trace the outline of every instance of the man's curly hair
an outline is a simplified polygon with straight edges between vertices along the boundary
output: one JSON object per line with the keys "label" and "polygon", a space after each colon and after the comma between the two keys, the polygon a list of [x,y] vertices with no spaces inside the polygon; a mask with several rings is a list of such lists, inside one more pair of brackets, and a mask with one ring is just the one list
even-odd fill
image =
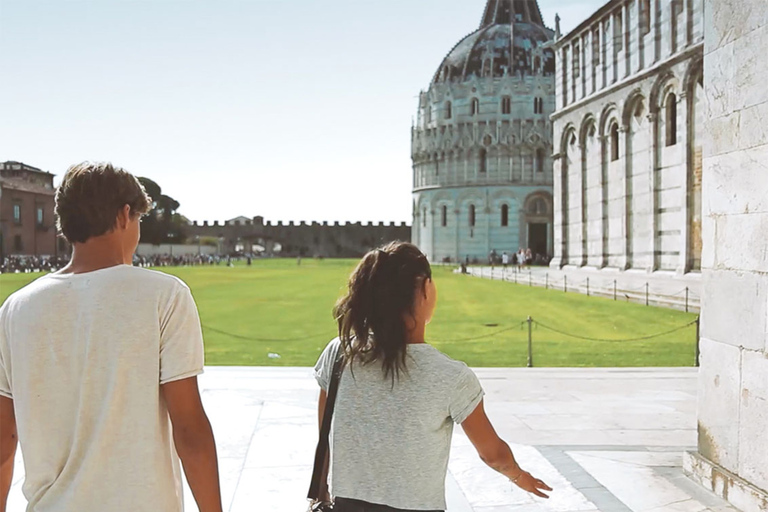
{"label": "man's curly hair", "polygon": [[65,174],[63,180],[56,193],[55,210],[57,218],[57,229],[71,243],[83,243],[91,238],[106,234],[114,229],[118,212],[128,205],[133,215],[143,215],[149,212],[152,206],[152,201],[139,181],[132,175],[123,169],[107,163],[84,162],[70,167]]}

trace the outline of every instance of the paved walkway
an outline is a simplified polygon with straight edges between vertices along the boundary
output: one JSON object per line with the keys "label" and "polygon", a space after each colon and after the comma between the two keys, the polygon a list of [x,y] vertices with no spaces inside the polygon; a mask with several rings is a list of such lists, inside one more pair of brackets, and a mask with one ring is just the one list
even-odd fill
{"label": "paved walkway", "polygon": [[[503,438],[509,441],[522,465],[555,488],[550,501],[541,500],[529,496],[483,465],[459,427],[454,438],[447,489],[449,512],[738,512],[682,476],[682,452],[693,449],[696,442],[696,369],[478,369],[485,390],[488,413]],[[214,427],[218,445],[225,510],[232,512],[293,512],[306,509],[305,495],[310,476],[316,437],[316,409],[317,387],[307,368],[209,368],[201,379],[204,401]],[[19,488],[24,470],[19,460],[7,512],[23,512],[25,504]],[[197,511],[187,491],[187,511]]]}
{"label": "paved walkway", "polygon": [[608,269],[602,270],[586,268],[562,269],[553,269],[546,267],[532,267],[520,270],[510,265],[505,271],[500,265],[493,268],[486,266],[470,266],[467,272],[473,276],[565,291],[569,293],[580,293],[633,302],[650,304],[695,312],[699,312],[702,287],[701,275],[693,273],[682,275],[669,272],[656,272],[652,273],[631,270],[623,272]]}

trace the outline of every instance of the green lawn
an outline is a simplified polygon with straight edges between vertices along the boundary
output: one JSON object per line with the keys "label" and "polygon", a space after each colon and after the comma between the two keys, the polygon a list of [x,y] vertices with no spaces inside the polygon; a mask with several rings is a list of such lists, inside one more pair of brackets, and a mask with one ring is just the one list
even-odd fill
{"label": "green lawn", "polygon": [[[434,273],[439,292],[437,315],[428,330],[428,340],[446,353],[473,366],[517,367],[526,365],[528,327],[524,322],[529,315],[536,321],[533,328],[534,362],[536,366],[565,367],[690,366],[694,363],[695,325],[662,336],[641,341],[587,341],[551,331],[544,326],[581,337],[608,340],[634,339],[670,331],[694,321],[697,316],[677,311],[586,296],[453,274],[452,269],[437,267]],[[335,333],[331,310],[356,262],[346,260],[303,260],[299,267],[294,260],[255,261],[253,266],[189,268],[168,268],[168,272],[178,276],[189,284],[198,303],[205,334],[207,365],[307,366],[313,364],[322,349]],[[30,274],[0,275],[0,300],[36,277]],[[281,359],[269,359],[269,353],[279,354]]]}

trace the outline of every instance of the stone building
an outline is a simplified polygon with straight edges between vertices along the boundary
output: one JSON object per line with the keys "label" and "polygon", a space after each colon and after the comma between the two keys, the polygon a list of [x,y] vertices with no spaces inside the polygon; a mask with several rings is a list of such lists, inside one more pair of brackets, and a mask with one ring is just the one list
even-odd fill
{"label": "stone building", "polygon": [[411,239],[411,228],[404,223],[398,225],[394,223],[345,223],[311,222],[289,223],[265,221],[263,217],[246,218],[239,217],[225,222],[194,222],[185,228],[188,244],[203,238],[216,239],[219,251],[226,254],[255,252],[256,245],[267,254],[286,257],[307,256],[342,258],[360,257],[371,249],[392,241],[407,241]]}
{"label": "stone building", "polygon": [[413,241],[434,261],[485,260],[490,252],[515,252],[521,247],[529,247],[543,256],[552,252],[552,130],[549,118],[555,108],[555,58],[551,48],[554,32],[545,26],[536,0],[488,0],[479,29],[462,39],[448,54],[440,65],[428,89],[420,94],[417,118],[412,133],[413,187]]}
{"label": "stone building", "polygon": [[557,109],[552,117],[557,148],[554,167],[555,211],[555,256],[552,267],[658,271],[680,274],[700,271],[702,244],[702,147],[705,110],[703,102],[703,0],[611,0],[567,35],[557,40]]}
{"label": "stone building", "polygon": [[765,512],[768,508],[768,133],[765,127],[768,117],[768,5],[765,0],[707,0],[704,86],[709,115],[705,123],[706,138],[703,162],[704,245],[702,271],[704,289],[701,338],[702,364],[699,376],[699,453],[688,456],[685,466],[690,475],[745,512]]}
{"label": "stone building", "polygon": [[18,162],[7,161],[0,164],[0,259],[6,256],[57,256],[60,249],[63,253],[65,249],[63,241],[60,248],[57,240],[54,213],[54,205],[55,189],[53,183],[54,175],[31,166]]}

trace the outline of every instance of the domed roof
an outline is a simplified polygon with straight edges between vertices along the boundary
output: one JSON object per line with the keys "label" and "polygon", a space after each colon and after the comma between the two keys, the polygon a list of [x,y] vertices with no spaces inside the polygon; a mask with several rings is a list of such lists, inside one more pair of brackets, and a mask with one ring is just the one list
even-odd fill
{"label": "domed roof", "polygon": [[543,47],[554,38],[554,32],[544,26],[537,0],[488,0],[480,28],[460,41],[446,57],[434,77],[433,83],[468,80],[473,77],[498,77],[539,73],[547,75],[555,74],[555,60],[553,50]]}

